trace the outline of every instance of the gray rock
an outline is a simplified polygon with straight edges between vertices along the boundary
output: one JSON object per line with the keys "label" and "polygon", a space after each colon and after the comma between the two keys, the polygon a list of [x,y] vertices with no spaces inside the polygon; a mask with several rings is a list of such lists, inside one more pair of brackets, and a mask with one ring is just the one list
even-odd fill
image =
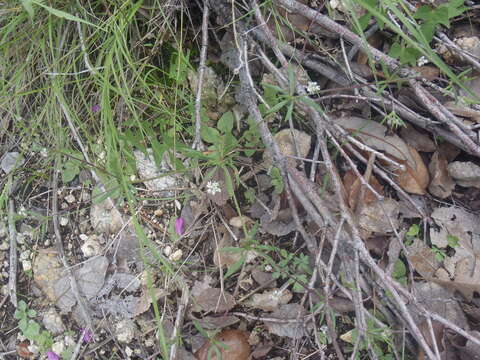
{"label": "gray rock", "polygon": [[58,335],[63,333],[66,329],[61,317],[56,311],[54,308],[50,308],[44,315],[42,321],[46,329],[52,333],[52,335]]}
{"label": "gray rock", "polygon": [[[96,204],[95,203],[91,206],[90,215],[90,222],[96,233],[105,233],[109,234],[114,233],[120,230],[123,225],[123,220],[121,215],[118,210],[114,207],[112,202],[108,198],[100,203]],[[87,229],[82,229],[80,230],[84,231]]]}
{"label": "gray rock", "polygon": [[158,167],[155,162],[152,149],[148,149],[148,155],[146,155],[140,151],[135,151],[134,154],[136,161],[136,166],[141,179],[151,179],[144,182],[146,187],[150,190],[160,192],[161,196],[169,197],[174,196],[174,189],[181,186],[180,176],[171,175],[165,175],[173,170],[169,163],[167,154],[164,154],[161,164]]}
{"label": "gray rock", "polygon": [[450,175],[455,181],[458,185],[466,187],[473,187],[480,188],[480,166],[477,165],[471,162],[462,162],[456,161],[448,164],[448,171]]}
{"label": "gray rock", "polygon": [[137,328],[135,324],[132,320],[128,319],[124,319],[119,322],[115,325],[115,336],[116,338],[119,342],[128,344],[129,343],[135,338],[135,334],[137,330]]}
{"label": "gray rock", "polygon": [[24,158],[20,153],[16,152],[10,152],[5,154],[1,161],[0,166],[3,171],[7,174],[24,164]]}
{"label": "gray rock", "polygon": [[0,239],[3,238],[5,238],[7,235],[7,229],[6,222],[2,221],[0,221]]}

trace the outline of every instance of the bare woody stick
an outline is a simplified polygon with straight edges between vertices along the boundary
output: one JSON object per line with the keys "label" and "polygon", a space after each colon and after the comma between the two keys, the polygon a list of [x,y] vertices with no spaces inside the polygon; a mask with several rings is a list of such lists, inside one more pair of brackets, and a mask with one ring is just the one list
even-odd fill
{"label": "bare woody stick", "polygon": [[15,222],[14,218],[15,208],[14,199],[9,199],[8,222],[10,243],[9,266],[9,277],[8,288],[10,296],[10,300],[14,307],[17,307],[17,299],[16,284],[18,263],[17,252],[17,235],[15,227]]}
{"label": "bare woody stick", "polygon": [[208,0],[204,0],[203,5],[202,32],[201,44],[200,59],[200,64],[198,73],[198,77],[196,93],[195,106],[195,134],[194,141],[191,148],[201,151],[205,150],[205,147],[201,139],[201,104],[202,92],[206,58],[208,43],[208,28],[209,6]]}
{"label": "bare woody stick", "polygon": [[[341,25],[332,20],[328,17],[294,0],[275,0],[280,4],[290,10],[297,12],[315,22],[321,26],[339,34],[344,38],[354,45],[359,45],[365,51],[371,53],[375,60],[384,62],[391,70],[399,70],[400,75],[404,77],[415,77],[415,73],[407,69],[400,69],[397,61],[367,43],[360,37]],[[472,140],[476,135],[472,132],[466,133],[459,120],[439,102],[434,102],[430,97],[425,94],[426,90],[419,84],[417,80],[413,79],[409,81],[410,85],[414,90],[418,98],[429,111],[433,115],[441,122],[445,125],[463,141],[471,153],[480,157],[480,146]]]}

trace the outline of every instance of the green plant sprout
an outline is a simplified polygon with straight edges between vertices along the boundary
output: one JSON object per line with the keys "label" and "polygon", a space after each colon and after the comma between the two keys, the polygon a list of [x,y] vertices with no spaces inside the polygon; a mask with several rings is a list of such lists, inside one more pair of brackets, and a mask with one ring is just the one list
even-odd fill
{"label": "green plant sprout", "polygon": [[22,300],[20,300],[17,308],[13,316],[20,321],[18,321],[18,326],[24,337],[33,342],[37,345],[42,353],[45,353],[53,344],[53,340],[52,336],[49,332],[45,330],[41,330],[40,324],[32,319],[37,315],[37,311],[28,308],[27,304]]}

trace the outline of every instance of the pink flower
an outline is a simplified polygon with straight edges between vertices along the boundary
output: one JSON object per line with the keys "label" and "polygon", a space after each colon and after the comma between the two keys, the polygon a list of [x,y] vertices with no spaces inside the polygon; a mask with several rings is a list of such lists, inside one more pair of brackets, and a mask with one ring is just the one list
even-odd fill
{"label": "pink flower", "polygon": [[96,105],[93,105],[91,109],[93,113],[96,113],[100,111],[100,106],[98,104],[94,104]]}
{"label": "pink flower", "polygon": [[54,352],[50,350],[51,351],[47,351],[46,355],[49,360],[60,360],[59,354],[58,356],[55,352]]}
{"label": "pink flower", "polygon": [[181,218],[176,219],[175,224],[175,230],[177,234],[181,236],[182,235],[184,234],[184,219],[180,217]]}
{"label": "pink flower", "polygon": [[90,343],[93,339],[93,335],[92,331],[88,329],[84,329],[82,332],[82,338],[83,342],[88,343]]}

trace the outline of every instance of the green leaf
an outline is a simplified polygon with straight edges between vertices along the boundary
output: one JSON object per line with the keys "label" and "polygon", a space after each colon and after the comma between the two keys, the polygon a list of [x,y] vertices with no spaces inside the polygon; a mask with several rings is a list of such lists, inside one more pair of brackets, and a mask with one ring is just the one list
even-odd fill
{"label": "green leaf", "polygon": [[224,170],[225,183],[227,191],[227,194],[231,197],[235,196],[234,195],[234,185],[233,180],[231,176],[231,174],[226,167],[222,166],[223,172]]}
{"label": "green leaf", "polygon": [[75,160],[67,160],[64,165],[62,171],[62,179],[63,183],[68,183],[74,179],[80,172],[80,169]]}
{"label": "green leaf", "polygon": [[415,19],[429,20],[432,12],[433,11],[432,7],[425,5],[424,5],[419,8],[416,11],[413,16],[414,20]]}
{"label": "green leaf", "polygon": [[295,278],[296,280],[293,285],[293,291],[295,292],[299,292],[304,290],[305,288],[303,284],[308,284],[308,280],[306,276],[307,275],[301,274],[300,275],[296,275]]}
{"label": "green leaf", "polygon": [[229,112],[224,113],[220,119],[218,120],[217,127],[219,130],[225,134],[231,133],[232,129],[233,129],[234,119],[234,115],[232,111],[227,111]]}
{"label": "green leaf", "polygon": [[239,260],[229,267],[225,275],[224,276],[225,279],[227,279],[234,274],[239,271],[242,267],[245,261],[246,257],[246,255],[243,255]]}
{"label": "green leaf", "polygon": [[17,319],[22,319],[24,317],[25,313],[17,309],[14,313],[14,318]]}
{"label": "green leaf", "polygon": [[34,317],[38,314],[37,313],[35,310],[31,309],[32,310],[28,310],[27,315],[30,317]]}
{"label": "green leaf", "polygon": [[18,308],[20,311],[25,312],[27,308],[27,305],[25,301],[21,300],[20,300],[18,304]]}
{"label": "green leaf", "polygon": [[272,114],[278,111],[291,101],[288,100],[284,100],[277,103],[277,104],[273,106],[269,109],[268,109],[264,115],[265,116]]}
{"label": "green leaf", "polygon": [[247,191],[245,191],[244,195],[248,203],[251,204],[255,203],[256,199],[256,194],[254,189],[252,188],[248,188]]}
{"label": "green leaf", "polygon": [[274,186],[274,191],[276,194],[280,194],[283,192],[284,188],[284,183],[279,169],[275,167],[273,167],[270,172],[271,181],[273,188]]}
{"label": "green leaf", "polygon": [[40,326],[37,322],[33,321],[30,321],[27,328],[23,334],[26,337],[30,340],[34,340],[39,336],[40,330]]}
{"label": "green leaf", "polygon": [[453,247],[453,248],[458,246],[459,242],[459,238],[456,236],[448,234],[447,237],[448,246]]}
{"label": "green leaf", "polygon": [[28,326],[28,321],[26,317],[22,318],[21,318],[18,325],[20,330],[23,332],[21,333],[25,333],[25,332]]}
{"label": "green leaf", "polygon": [[67,20],[83,23],[94,27],[98,29],[103,31],[104,30],[100,27],[94,24],[70,14],[60,10],[51,7],[42,3],[41,1],[37,0],[31,0],[31,3],[33,3],[43,8],[49,12],[51,14],[60,18],[63,18]]}
{"label": "green leaf", "polygon": [[220,134],[218,130],[214,128],[206,126],[202,126],[201,131],[201,136],[203,140],[207,142],[212,144],[216,144],[220,142]]}
{"label": "green leaf", "polygon": [[407,272],[405,264],[400,260],[397,260],[397,261],[394,266],[393,272],[392,273],[392,277],[396,278],[394,279],[399,279],[405,277]]}
{"label": "green leaf", "polygon": [[429,42],[433,39],[433,37],[436,29],[436,25],[434,23],[430,22],[428,22],[421,24],[419,27],[420,32],[422,33],[428,43]]}
{"label": "green leaf", "polygon": [[413,237],[418,235],[420,231],[420,228],[418,224],[412,224],[406,234],[408,236],[409,236]]}
{"label": "green leaf", "polygon": [[295,93],[295,86],[296,82],[295,77],[295,73],[292,65],[290,64],[289,64],[287,69],[288,75],[289,89],[289,93],[290,95],[294,95]]}
{"label": "green leaf", "polygon": [[372,18],[372,15],[369,13],[367,13],[359,18],[358,20],[362,31],[364,31],[367,27],[369,23]]}
{"label": "green leaf", "polygon": [[29,15],[31,19],[33,19],[35,11],[32,5],[32,1],[30,0],[21,0],[22,5],[25,10]]}

